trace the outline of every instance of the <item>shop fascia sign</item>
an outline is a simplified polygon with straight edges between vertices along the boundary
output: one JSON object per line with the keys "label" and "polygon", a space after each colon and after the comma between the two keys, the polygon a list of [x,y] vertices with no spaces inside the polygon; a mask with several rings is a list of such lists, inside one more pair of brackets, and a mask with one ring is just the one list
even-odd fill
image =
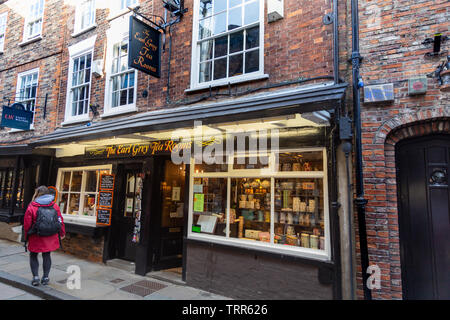
{"label": "shop fascia sign", "polygon": [[[166,140],[162,141],[156,141],[146,144],[126,144],[105,146],[97,148],[85,148],[85,155],[90,158],[130,158],[145,156],[151,156],[165,154],[169,154],[173,152],[179,152],[183,150],[191,150],[193,143],[192,141],[185,141],[179,142],[172,140]],[[198,142],[202,147],[221,142],[221,139],[216,139],[212,138],[207,141]]]}
{"label": "shop fascia sign", "polygon": [[1,123],[1,127],[5,127],[23,130],[29,130],[32,122],[33,116],[33,112],[26,110],[22,103],[15,103],[10,106],[3,106],[2,116]]}

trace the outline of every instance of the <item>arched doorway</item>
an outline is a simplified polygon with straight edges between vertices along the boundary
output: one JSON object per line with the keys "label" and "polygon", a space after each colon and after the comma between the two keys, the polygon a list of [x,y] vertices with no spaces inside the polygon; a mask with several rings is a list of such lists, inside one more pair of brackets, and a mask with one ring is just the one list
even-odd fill
{"label": "arched doorway", "polygon": [[450,171],[450,134],[437,134],[402,140],[395,145],[395,156],[396,160],[400,243],[400,248],[403,296],[404,299],[450,299],[450,192],[448,175]]}

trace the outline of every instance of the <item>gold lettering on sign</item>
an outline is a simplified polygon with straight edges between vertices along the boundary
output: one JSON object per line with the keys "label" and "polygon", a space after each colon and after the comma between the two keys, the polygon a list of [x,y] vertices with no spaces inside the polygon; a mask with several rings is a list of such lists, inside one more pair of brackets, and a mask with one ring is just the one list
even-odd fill
{"label": "gold lettering on sign", "polygon": [[139,53],[139,56],[132,61],[136,64],[140,66],[145,69],[149,70],[156,73],[157,71],[158,70],[154,67],[150,65],[145,63],[145,59],[152,60],[153,60],[153,55],[151,55],[152,52],[156,52],[158,50],[158,46],[155,45],[150,37],[149,31],[147,30],[143,30],[143,35],[141,35],[139,31],[134,34],[134,39],[144,44]]}

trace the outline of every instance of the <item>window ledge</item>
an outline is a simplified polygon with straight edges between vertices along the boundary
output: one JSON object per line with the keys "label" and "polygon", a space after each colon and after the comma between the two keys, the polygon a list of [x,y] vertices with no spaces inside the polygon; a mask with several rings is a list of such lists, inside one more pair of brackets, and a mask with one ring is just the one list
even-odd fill
{"label": "window ledge", "polygon": [[68,125],[81,123],[88,122],[91,120],[89,117],[81,117],[77,119],[77,118],[68,119],[61,123],[62,126],[64,126]]}
{"label": "window ledge", "polygon": [[[108,22],[126,14],[130,12],[133,12],[128,9],[128,8],[117,11],[112,11],[108,17],[107,16],[107,20]],[[138,3],[137,5],[131,6],[129,7],[135,9],[137,9],[136,10],[140,8],[140,6]]]}
{"label": "window ledge", "polygon": [[252,81],[268,79],[270,75],[266,74],[258,74],[256,75],[252,75],[233,78],[225,80],[220,80],[204,84],[197,85],[185,90],[185,93],[190,93],[211,88],[223,86],[227,86],[229,84],[234,84]]}
{"label": "window ledge", "polygon": [[80,35],[85,33],[94,29],[99,25],[96,24],[94,24],[86,28],[75,32],[71,34],[72,37],[76,37]]}
{"label": "window ledge", "polygon": [[119,109],[116,111],[106,111],[99,117],[104,118],[111,117],[121,115],[123,114],[136,112],[138,111],[137,107],[134,105],[131,107],[130,107]]}
{"label": "window ledge", "polygon": [[34,37],[30,39],[24,41],[20,43],[19,42],[19,46],[23,46],[39,41],[43,39],[42,35],[40,35],[35,37]]}

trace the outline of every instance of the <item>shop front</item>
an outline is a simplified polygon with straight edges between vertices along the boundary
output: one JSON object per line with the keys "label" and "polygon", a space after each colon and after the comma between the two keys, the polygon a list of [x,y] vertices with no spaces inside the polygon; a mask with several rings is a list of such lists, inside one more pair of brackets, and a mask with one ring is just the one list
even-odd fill
{"label": "shop front", "polygon": [[[70,233],[65,250],[73,250],[89,258],[95,255],[105,262],[117,259],[134,263],[134,272],[141,275],[160,270],[177,269],[188,285],[236,298],[293,299],[331,299],[340,297],[340,229],[337,210],[334,110],[342,100],[346,85],[292,91],[226,103],[152,112],[116,122],[101,123],[86,127],[61,129],[37,142],[35,148],[56,150],[52,178],[59,192],[58,200]],[[104,176],[113,177],[107,189],[101,181]]]}

